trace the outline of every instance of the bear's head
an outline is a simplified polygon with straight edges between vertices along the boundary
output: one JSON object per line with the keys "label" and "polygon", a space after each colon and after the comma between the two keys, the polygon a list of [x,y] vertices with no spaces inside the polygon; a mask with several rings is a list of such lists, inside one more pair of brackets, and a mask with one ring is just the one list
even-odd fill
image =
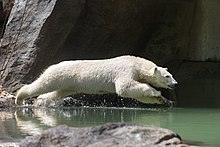
{"label": "bear's head", "polygon": [[159,67],[154,67],[151,72],[152,72],[152,76],[151,74],[152,78],[150,84],[155,87],[170,89],[175,89],[173,88],[177,87],[178,83],[177,82],[170,73],[169,73],[167,68]]}
{"label": "bear's head", "polygon": [[25,85],[21,88],[20,89],[17,93],[16,96],[15,104],[20,105],[24,104],[23,103],[23,100],[27,98],[29,96],[28,91],[28,85]]}

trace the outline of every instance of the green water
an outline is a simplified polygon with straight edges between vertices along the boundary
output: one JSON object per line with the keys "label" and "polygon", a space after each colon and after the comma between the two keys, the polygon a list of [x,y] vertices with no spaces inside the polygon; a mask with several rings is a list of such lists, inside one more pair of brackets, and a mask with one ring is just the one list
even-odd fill
{"label": "green water", "polygon": [[220,109],[203,109],[195,108],[197,109],[185,108],[175,108],[168,110],[140,109],[111,108],[66,108],[48,109],[20,108],[17,110],[10,110],[8,109],[0,111],[0,142],[9,142],[16,141],[23,138],[28,135],[39,134],[44,130],[48,128],[63,124],[70,126],[77,127],[82,127],[98,125],[107,123],[112,122],[125,122],[133,124],[143,124],[166,128],[170,129],[179,134],[187,143],[191,143],[202,146],[220,146]]}

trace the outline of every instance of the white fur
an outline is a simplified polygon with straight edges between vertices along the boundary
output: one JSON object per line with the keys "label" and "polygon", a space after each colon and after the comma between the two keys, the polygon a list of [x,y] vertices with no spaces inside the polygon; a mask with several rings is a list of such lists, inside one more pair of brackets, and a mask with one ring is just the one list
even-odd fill
{"label": "white fur", "polygon": [[161,97],[161,93],[149,85],[157,87],[168,88],[173,88],[173,85],[177,84],[177,83],[170,73],[165,68],[159,67],[151,61],[142,58],[131,56],[121,56],[115,58],[100,60],[88,60],[66,61],[60,63],[55,65],[50,66],[37,80],[30,84],[24,86],[18,91],[16,101],[17,104],[22,104],[23,100],[27,98],[40,95],[39,98],[46,98],[49,100],[54,100],[65,97],[65,96],[76,93],[100,94],[107,93],[116,93],[122,97],[126,97],[133,98],[145,103],[162,103],[160,99],[156,98]]}

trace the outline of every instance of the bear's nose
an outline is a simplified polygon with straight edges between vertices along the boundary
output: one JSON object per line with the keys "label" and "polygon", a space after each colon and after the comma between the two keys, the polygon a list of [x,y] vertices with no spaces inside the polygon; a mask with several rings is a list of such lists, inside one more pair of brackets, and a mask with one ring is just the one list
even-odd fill
{"label": "bear's nose", "polygon": [[177,87],[178,85],[178,83],[176,82],[174,83],[173,83],[170,85],[168,86],[172,89],[173,89]]}
{"label": "bear's nose", "polygon": [[174,87],[177,87],[178,85],[177,81],[174,85]]}

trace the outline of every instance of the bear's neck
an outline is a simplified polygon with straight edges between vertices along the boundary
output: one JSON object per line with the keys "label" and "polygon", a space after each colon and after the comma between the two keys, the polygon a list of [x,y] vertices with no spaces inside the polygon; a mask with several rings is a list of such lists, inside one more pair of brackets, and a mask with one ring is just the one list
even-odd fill
{"label": "bear's neck", "polygon": [[156,86],[156,82],[155,84],[156,78],[152,76],[146,76],[141,78],[140,77],[139,82],[149,84],[153,86]]}
{"label": "bear's neck", "polygon": [[[153,74],[149,72],[146,72],[146,70],[144,71],[140,71],[139,73],[139,77],[138,81],[142,83],[145,83],[151,85],[155,87],[157,87],[157,83],[156,82],[157,80],[155,76],[153,76]],[[152,69],[147,69],[147,71],[150,71]]]}

